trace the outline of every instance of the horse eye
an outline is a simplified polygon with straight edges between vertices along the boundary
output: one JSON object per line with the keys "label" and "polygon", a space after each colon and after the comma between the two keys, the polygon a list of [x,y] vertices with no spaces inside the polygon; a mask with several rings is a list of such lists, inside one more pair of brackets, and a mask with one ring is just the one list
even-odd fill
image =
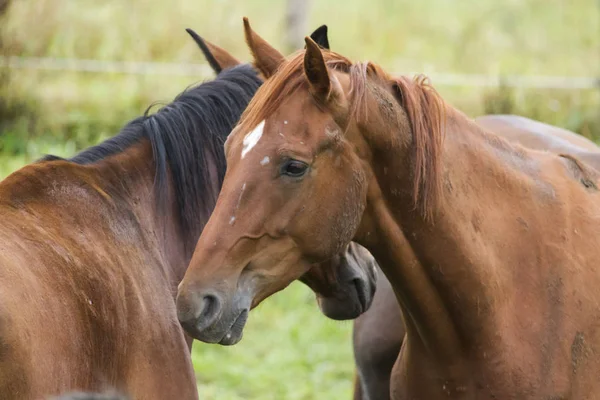
{"label": "horse eye", "polygon": [[281,171],[282,175],[285,175],[296,178],[301,177],[306,173],[308,169],[308,165],[303,162],[295,160],[287,160],[282,166]]}

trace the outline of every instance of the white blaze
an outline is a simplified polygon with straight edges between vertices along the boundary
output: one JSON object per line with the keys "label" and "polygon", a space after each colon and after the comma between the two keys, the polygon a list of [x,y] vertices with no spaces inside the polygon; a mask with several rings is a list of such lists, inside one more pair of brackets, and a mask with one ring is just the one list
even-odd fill
{"label": "white blaze", "polygon": [[264,120],[258,124],[256,128],[245,136],[243,140],[243,147],[241,156],[242,160],[248,152],[256,145],[262,136],[265,123],[265,120]]}

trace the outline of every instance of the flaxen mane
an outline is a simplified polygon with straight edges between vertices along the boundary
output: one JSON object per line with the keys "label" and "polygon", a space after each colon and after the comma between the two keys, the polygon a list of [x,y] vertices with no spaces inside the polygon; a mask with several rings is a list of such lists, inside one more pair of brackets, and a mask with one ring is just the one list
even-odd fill
{"label": "flaxen mane", "polygon": [[[429,83],[426,77],[420,75],[413,79],[406,77],[392,78],[379,66],[370,62],[353,64],[350,60],[332,51],[322,52],[325,62],[330,69],[349,74],[351,83],[350,96],[350,116],[360,120],[366,120],[366,103],[368,99],[367,86],[369,79],[380,85],[384,85],[391,89],[406,113],[412,130],[413,166],[413,198],[415,206],[427,217],[431,217],[441,192],[441,179],[443,136],[446,108],[444,101]],[[299,90],[308,88],[308,82],[303,72],[304,49],[293,55],[259,90],[242,116],[240,123],[243,131],[250,131],[261,121],[273,114],[285,98],[290,97]]]}

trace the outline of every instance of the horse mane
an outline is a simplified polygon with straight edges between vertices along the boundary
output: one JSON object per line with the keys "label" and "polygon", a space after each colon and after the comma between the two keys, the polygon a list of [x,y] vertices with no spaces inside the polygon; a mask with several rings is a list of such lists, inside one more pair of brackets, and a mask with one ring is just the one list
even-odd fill
{"label": "horse mane", "polygon": [[[149,115],[149,108],[144,115],[131,121],[116,135],[99,144],[84,150],[66,161],[84,165],[93,164],[111,156],[121,153],[131,146],[145,139],[150,141],[156,166],[155,177],[155,190],[160,207],[164,205],[168,191],[168,179],[170,175],[181,226],[186,233],[194,234],[199,232],[192,232],[203,213],[210,213],[218,196],[214,189],[219,190],[223,182],[226,166],[223,145],[228,135],[238,121],[242,112],[262,82],[254,68],[247,64],[234,67],[223,71],[215,79],[187,89],[176,97],[173,102],[164,106],[154,114]],[[218,186],[211,182],[210,165],[215,162],[218,178]],[[39,161],[51,161],[61,158],[49,155]]]}
{"label": "horse mane", "polygon": [[415,207],[419,208],[425,217],[432,218],[434,209],[438,204],[440,195],[442,191],[442,155],[447,108],[445,103],[434,88],[430,84],[429,79],[423,75],[419,75],[412,79],[405,77],[394,78],[394,88],[407,115],[410,123],[413,137],[412,147],[414,160],[413,167],[413,200]]}
{"label": "horse mane", "polygon": [[[414,78],[404,76],[393,78],[378,65],[370,62],[353,63],[348,59],[332,51],[322,51],[324,59],[329,69],[350,74],[350,117],[361,121],[367,118],[367,86],[369,79],[373,80],[392,89],[393,94],[406,113],[411,128],[413,160],[412,168],[413,188],[413,200],[415,208],[420,210],[424,217],[431,218],[438,202],[442,187],[441,175],[443,142],[447,108],[446,104],[424,75],[419,75]],[[241,117],[240,124],[248,131],[254,128],[258,123],[274,113],[285,98],[290,96],[299,90],[308,88],[308,82],[304,74],[304,50],[300,50],[293,55],[291,59],[282,65],[274,76],[265,82]]]}

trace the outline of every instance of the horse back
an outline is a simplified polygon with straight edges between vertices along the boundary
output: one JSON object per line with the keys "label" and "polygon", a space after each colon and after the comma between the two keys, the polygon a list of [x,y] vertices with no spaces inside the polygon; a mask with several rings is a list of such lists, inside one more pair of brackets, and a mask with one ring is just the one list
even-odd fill
{"label": "horse back", "polygon": [[[177,364],[179,375],[188,353],[182,331],[175,318],[172,289],[155,266],[163,262],[155,247],[142,233],[135,218],[126,212],[115,212],[114,204],[103,194],[76,184],[55,189],[41,188],[39,192],[29,197],[21,189],[7,190],[5,181],[0,186],[0,334],[0,397],[8,399],[27,399],[74,390],[100,391],[113,388],[136,395],[126,382],[140,380],[134,376],[153,362],[160,366]],[[172,354],[182,361],[174,362],[168,354]],[[58,192],[58,198],[47,193]]]}
{"label": "horse back", "polygon": [[524,146],[533,149],[560,152],[580,151],[584,150],[596,152],[600,149],[594,142],[574,132],[524,117],[513,115],[487,115],[474,119],[478,124],[507,139],[512,142],[519,143]]}

